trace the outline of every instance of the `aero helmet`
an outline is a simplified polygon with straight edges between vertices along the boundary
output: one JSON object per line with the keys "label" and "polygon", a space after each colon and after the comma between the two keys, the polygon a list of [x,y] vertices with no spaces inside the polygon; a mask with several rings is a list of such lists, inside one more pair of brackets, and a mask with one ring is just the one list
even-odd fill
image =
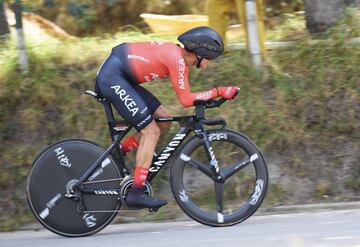
{"label": "aero helmet", "polygon": [[213,60],[224,52],[224,44],[221,37],[216,31],[211,28],[204,26],[200,26],[187,31],[179,36],[178,39],[184,46],[188,51],[193,52],[197,55],[198,59],[198,66],[200,63],[203,58],[210,60]]}

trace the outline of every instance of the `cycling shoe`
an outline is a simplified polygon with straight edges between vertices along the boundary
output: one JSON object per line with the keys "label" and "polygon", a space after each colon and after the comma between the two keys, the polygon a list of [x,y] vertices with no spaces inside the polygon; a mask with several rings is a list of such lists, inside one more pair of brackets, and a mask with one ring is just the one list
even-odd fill
{"label": "cycling shoe", "polygon": [[144,192],[140,194],[137,191],[131,190],[125,200],[126,201],[126,205],[131,207],[148,208],[158,208],[167,204],[167,201],[160,199],[153,198],[148,195],[145,193]]}

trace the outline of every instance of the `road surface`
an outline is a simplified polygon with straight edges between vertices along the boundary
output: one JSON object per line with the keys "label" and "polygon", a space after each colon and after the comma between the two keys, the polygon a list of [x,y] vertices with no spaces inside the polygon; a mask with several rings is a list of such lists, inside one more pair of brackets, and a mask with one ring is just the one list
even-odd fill
{"label": "road surface", "polygon": [[46,230],[34,231],[23,231],[7,233],[0,233],[0,247],[20,247],[24,246],[47,247],[102,247],[106,246],[117,247],[199,247],[212,247],[235,246],[254,247],[258,246],[265,247],[333,247],[360,247],[360,208],[351,210],[343,210],[286,214],[263,216],[254,216],[242,223],[235,226],[223,228],[214,228],[201,225],[193,221],[166,222],[160,223],[136,223],[111,225],[94,236],[79,238],[67,238],[56,235]]}

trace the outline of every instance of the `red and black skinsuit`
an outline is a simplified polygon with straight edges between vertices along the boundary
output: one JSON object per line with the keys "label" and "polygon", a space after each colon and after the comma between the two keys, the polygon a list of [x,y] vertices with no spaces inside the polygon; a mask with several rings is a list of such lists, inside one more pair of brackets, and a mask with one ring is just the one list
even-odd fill
{"label": "red and black skinsuit", "polygon": [[137,129],[140,131],[144,128],[153,120],[152,116],[155,111],[161,104],[157,98],[144,88],[139,85],[143,83],[163,78],[170,77],[173,89],[175,90],[179,100],[184,107],[188,107],[192,106],[195,100],[209,100],[219,96],[215,88],[207,91],[192,93],[190,87],[188,80],[188,68],[183,57],[184,49],[173,43],[154,41],[155,42],[125,43],[117,46],[113,48],[111,53],[101,66],[97,74],[96,87],[96,91],[109,100],[115,107],[119,113]]}

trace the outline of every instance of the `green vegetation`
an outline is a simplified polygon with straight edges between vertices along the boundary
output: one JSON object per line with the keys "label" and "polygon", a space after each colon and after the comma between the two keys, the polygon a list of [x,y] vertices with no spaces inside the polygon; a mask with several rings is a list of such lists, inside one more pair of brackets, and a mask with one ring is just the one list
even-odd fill
{"label": "green vegetation", "polygon": [[[253,69],[243,51],[231,51],[210,65],[208,69],[201,71],[195,69],[190,72],[190,81],[194,91],[221,85],[239,85],[241,89],[240,97],[225,104],[221,110],[210,110],[208,116],[220,115],[227,119],[229,127],[237,129],[247,134],[265,151],[271,164],[277,166],[280,179],[274,180],[269,188],[268,205],[329,200],[349,200],[360,191],[359,173],[360,145],[360,46],[351,44],[348,38],[360,36],[359,10],[349,9],[340,23],[323,35],[324,41],[315,43],[305,34],[292,46],[271,52],[264,70]],[[65,42],[53,39],[41,44],[31,44],[31,39],[26,39],[31,68],[28,76],[22,76],[17,68],[17,51],[13,41],[0,49],[0,187],[1,191],[0,208],[0,230],[14,229],[26,222],[34,220],[28,211],[23,190],[27,173],[35,157],[45,146],[62,138],[79,137],[94,140],[104,146],[109,143],[108,132],[102,107],[83,92],[94,87],[96,71],[113,46],[121,42],[160,39],[165,38],[133,32],[128,32],[105,38],[87,38]],[[146,85],[170,110],[174,115],[192,113],[192,109],[183,109],[174,101],[175,95],[168,80]],[[301,186],[305,193],[296,193]],[[284,177],[292,178],[287,184]],[[165,39],[175,41],[173,36]]]}
{"label": "green vegetation", "polygon": [[282,14],[269,20],[268,28],[266,32],[266,40],[294,40],[304,35],[306,29],[305,20],[305,12],[301,11],[301,12]]}
{"label": "green vegetation", "polygon": [[[145,29],[150,29],[139,15],[142,13],[153,13],[167,15],[196,14],[206,14],[206,0],[198,0],[195,5],[192,0],[146,0],[148,1],[138,0],[127,1],[121,0],[106,0],[102,1],[94,0],[61,0],[49,0],[45,1],[41,0],[22,0],[24,10],[38,14],[43,17],[54,22],[72,35],[81,36],[100,34],[107,32],[115,33],[119,31],[119,27],[121,28],[130,24]],[[282,0],[280,1],[264,0],[264,11],[266,18],[277,19],[281,15],[285,13],[291,13],[304,10],[304,4],[302,0]],[[230,17],[232,23],[238,23],[238,18],[235,8]],[[6,1],[10,4],[10,0]]]}

